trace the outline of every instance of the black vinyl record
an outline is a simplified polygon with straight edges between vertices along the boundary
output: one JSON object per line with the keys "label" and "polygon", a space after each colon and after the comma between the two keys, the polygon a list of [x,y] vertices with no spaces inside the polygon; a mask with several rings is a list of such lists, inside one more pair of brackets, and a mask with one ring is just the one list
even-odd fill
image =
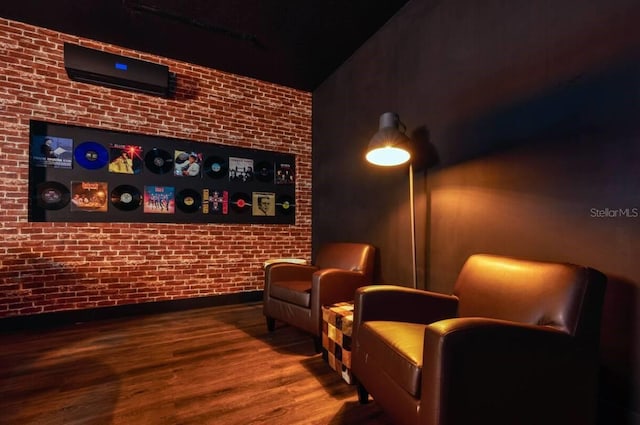
{"label": "black vinyl record", "polygon": [[36,190],[36,202],[39,207],[49,210],[58,210],[67,206],[70,200],[70,192],[68,188],[62,184],[57,182],[49,181],[38,184]]}
{"label": "black vinyl record", "polygon": [[118,209],[125,211],[131,211],[137,209],[142,203],[142,197],[140,191],[132,185],[120,185],[113,189],[111,193],[111,203]]}
{"label": "black vinyl record", "polygon": [[200,194],[196,190],[190,189],[184,189],[179,192],[176,197],[177,201],[176,206],[182,211],[188,213],[192,213],[198,211],[201,206],[202,198]]}
{"label": "black vinyl record", "polygon": [[226,177],[228,170],[228,166],[226,162],[222,158],[215,156],[210,156],[205,160],[204,167],[206,174],[211,177],[216,179]]}
{"label": "black vinyl record", "polygon": [[231,196],[230,203],[233,210],[240,213],[250,210],[251,204],[249,195],[245,193],[240,192],[236,192]]}
{"label": "black vinyl record", "polygon": [[174,167],[173,160],[172,156],[167,152],[161,149],[153,148],[145,155],[145,164],[148,169],[154,173],[159,174],[164,174],[171,171]]}
{"label": "black vinyl record", "polygon": [[255,169],[255,175],[258,180],[262,182],[273,182],[274,178],[273,176],[274,174],[273,164],[267,161],[261,161],[256,164]]}
{"label": "black vinyl record", "polygon": [[288,215],[294,211],[295,205],[293,198],[287,195],[281,195],[276,198],[276,207],[278,211],[283,214]]}
{"label": "black vinyl record", "polygon": [[88,141],[80,144],[74,150],[74,157],[76,162],[84,168],[94,170],[104,167],[109,162],[109,155],[107,149],[97,142]]}

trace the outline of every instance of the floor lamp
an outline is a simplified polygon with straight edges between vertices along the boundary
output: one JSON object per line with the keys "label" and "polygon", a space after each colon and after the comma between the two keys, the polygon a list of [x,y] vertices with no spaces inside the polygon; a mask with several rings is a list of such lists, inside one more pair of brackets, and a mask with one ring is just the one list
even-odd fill
{"label": "floor lamp", "polygon": [[397,113],[387,112],[380,116],[378,132],[371,139],[367,151],[366,157],[367,161],[373,164],[381,166],[396,166],[409,162],[409,183],[411,235],[413,287],[417,288],[416,234],[415,223],[414,188],[414,174],[411,159],[411,141],[405,133],[407,127],[401,122]]}

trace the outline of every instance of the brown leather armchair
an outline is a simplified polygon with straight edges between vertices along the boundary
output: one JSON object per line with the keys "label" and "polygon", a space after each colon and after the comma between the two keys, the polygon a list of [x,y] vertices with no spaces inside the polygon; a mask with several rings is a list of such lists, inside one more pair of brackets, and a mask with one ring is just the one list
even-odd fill
{"label": "brown leather armchair", "polygon": [[395,286],[381,285],[361,288],[356,292],[353,335],[352,371],[357,381],[360,403],[367,403],[369,392],[396,424],[447,425],[551,425],[592,425],[595,421],[599,331],[606,277],[596,270],[571,264],[529,261],[497,256],[478,254],[470,257],[463,266],[454,287],[453,296]]}
{"label": "brown leather armchair", "polygon": [[375,248],[371,245],[359,243],[329,243],[322,246],[317,253],[314,265],[306,265],[283,263],[275,263],[265,267],[265,277],[263,310],[269,331],[275,330],[275,320],[280,320],[310,333],[314,337],[316,353],[321,350],[322,320],[321,306],[344,301],[352,301],[357,287],[372,284]]}

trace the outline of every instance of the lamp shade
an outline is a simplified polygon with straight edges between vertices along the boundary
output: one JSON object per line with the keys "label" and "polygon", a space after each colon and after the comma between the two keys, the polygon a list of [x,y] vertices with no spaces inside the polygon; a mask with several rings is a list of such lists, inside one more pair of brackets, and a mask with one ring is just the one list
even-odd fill
{"label": "lamp shade", "polygon": [[385,166],[393,166],[405,163],[411,159],[410,144],[410,140],[403,131],[405,127],[400,120],[398,114],[392,112],[388,112],[381,115],[379,123],[379,129],[370,140],[366,156],[367,161],[376,165]]}

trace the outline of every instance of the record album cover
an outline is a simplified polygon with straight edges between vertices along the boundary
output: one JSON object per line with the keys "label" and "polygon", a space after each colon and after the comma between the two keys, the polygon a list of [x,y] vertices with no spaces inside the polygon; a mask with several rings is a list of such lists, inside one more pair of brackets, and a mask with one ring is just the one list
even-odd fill
{"label": "record album cover", "polygon": [[33,165],[39,167],[48,167],[68,169],[72,169],[73,147],[73,139],[67,138],[34,135],[31,139],[31,160]]}
{"label": "record album cover", "polygon": [[175,188],[170,186],[144,186],[144,213],[169,214],[175,214]]}
{"label": "record album cover", "polygon": [[275,216],[275,208],[276,204],[275,193],[269,192],[252,192],[252,215],[257,216]]}
{"label": "record album cover", "polygon": [[293,164],[289,163],[278,163],[276,169],[275,184],[295,184],[295,173]]}
{"label": "record album cover", "polygon": [[228,214],[229,200],[229,194],[227,190],[223,190],[203,189],[203,207],[202,212],[205,214],[224,215]]}
{"label": "record album cover", "polygon": [[203,155],[202,153],[182,151],[180,150],[174,150],[174,173],[176,176],[195,177],[200,177],[202,171]]}
{"label": "record album cover", "polygon": [[254,164],[253,159],[233,157],[229,157],[229,180],[237,182],[249,182],[253,181],[254,175]]}
{"label": "record album cover", "polygon": [[110,144],[109,149],[110,159],[108,169],[110,173],[134,174],[138,174],[141,172],[143,165],[143,146],[115,144]]}
{"label": "record album cover", "polygon": [[79,211],[106,212],[108,209],[108,182],[75,181],[71,181],[71,211]]}

